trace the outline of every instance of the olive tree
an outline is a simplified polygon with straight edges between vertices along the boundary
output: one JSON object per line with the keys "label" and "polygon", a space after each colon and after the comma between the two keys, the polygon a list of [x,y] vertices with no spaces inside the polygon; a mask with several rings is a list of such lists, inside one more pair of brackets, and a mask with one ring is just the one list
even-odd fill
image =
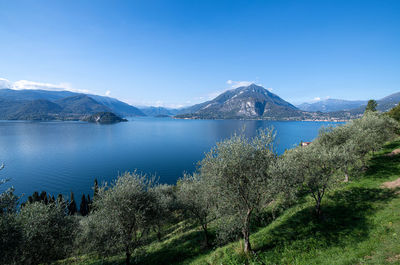
{"label": "olive tree", "polygon": [[210,243],[208,228],[208,224],[213,221],[216,217],[215,211],[216,203],[215,196],[212,191],[211,183],[201,178],[199,174],[195,173],[191,175],[185,174],[184,177],[179,180],[177,186],[177,197],[178,205],[183,209],[187,216],[188,216],[197,222],[202,227],[204,234],[204,241],[206,246],[209,247]]}
{"label": "olive tree", "polygon": [[65,257],[71,252],[73,241],[74,232],[76,227],[76,218],[65,215],[66,209],[60,204],[52,203],[47,205],[40,202],[36,202],[32,203],[27,203],[20,211],[17,218],[21,228],[23,240],[21,259],[23,263],[28,264],[48,263]]}
{"label": "olive tree", "polygon": [[303,190],[309,193],[315,201],[315,211],[317,216],[321,217],[321,203],[326,191],[335,185],[338,180],[337,171],[340,169],[344,151],[341,147],[329,147],[315,143],[309,145],[304,147],[298,147],[288,151],[278,160],[275,172],[278,175],[283,179],[283,183],[287,185],[287,188],[297,191]]}
{"label": "olive tree", "polygon": [[374,152],[381,148],[384,143],[394,137],[398,131],[399,126],[397,122],[393,119],[387,116],[372,112],[367,112],[362,118],[354,120],[348,125],[352,127],[352,134],[351,139],[355,142],[356,146],[356,153],[361,157],[363,157],[370,152]]}
{"label": "olive tree", "polygon": [[99,189],[94,202],[96,210],[88,217],[81,220],[81,232],[82,234],[78,240],[88,248],[102,255],[106,255],[123,251],[126,257],[126,264],[130,264],[131,255],[134,250],[141,246],[154,222],[157,217],[157,211],[156,206],[157,200],[154,194],[151,190],[152,182],[143,175],[135,173],[126,173],[119,177],[109,188],[106,183]]}
{"label": "olive tree", "polygon": [[327,148],[341,147],[343,151],[342,155],[341,168],[345,175],[345,181],[348,181],[349,171],[352,169],[359,169],[365,165],[366,160],[366,156],[369,152],[378,150],[386,142],[396,135],[396,131],[398,130],[398,124],[388,116],[370,112],[365,114],[362,118],[352,121],[344,125],[333,127],[324,128],[320,130],[319,136],[314,142]]}
{"label": "olive tree", "polygon": [[274,199],[277,192],[274,178],[269,173],[269,168],[276,160],[276,155],[274,151],[274,141],[275,133],[271,130],[260,130],[255,138],[249,139],[243,134],[234,135],[230,138],[218,143],[205,157],[200,163],[200,172],[205,182],[210,183],[210,187],[214,187],[209,191],[215,193],[218,203],[218,213],[223,220],[228,220],[223,224],[236,224],[235,230],[240,229],[244,242],[244,251],[247,253],[251,251],[250,236],[250,228],[252,213],[259,211],[265,207]]}
{"label": "olive tree", "polygon": [[361,153],[357,152],[357,143],[354,138],[355,129],[351,122],[347,124],[334,127],[328,127],[320,129],[319,135],[313,144],[322,146],[327,149],[339,147],[343,150],[342,154],[340,164],[345,177],[344,181],[347,182],[349,179],[349,174],[352,169],[356,169],[361,166],[360,162],[362,159]]}
{"label": "olive tree", "polygon": [[156,198],[157,202],[155,205],[155,209],[157,213],[157,218],[154,219],[153,225],[156,231],[158,240],[161,241],[162,237],[162,227],[169,223],[173,222],[173,213],[176,208],[177,201],[175,191],[175,186],[171,185],[163,184],[159,184],[152,188],[152,191]]}

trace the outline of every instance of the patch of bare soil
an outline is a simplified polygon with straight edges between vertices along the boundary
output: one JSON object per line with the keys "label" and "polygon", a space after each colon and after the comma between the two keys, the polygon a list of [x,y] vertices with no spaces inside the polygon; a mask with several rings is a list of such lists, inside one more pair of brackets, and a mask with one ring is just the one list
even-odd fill
{"label": "patch of bare soil", "polygon": [[396,149],[395,149],[390,153],[386,154],[386,156],[394,156],[400,154],[400,148]]}
{"label": "patch of bare soil", "polygon": [[400,187],[400,178],[399,178],[395,180],[390,182],[384,182],[382,185],[383,187],[393,189]]}

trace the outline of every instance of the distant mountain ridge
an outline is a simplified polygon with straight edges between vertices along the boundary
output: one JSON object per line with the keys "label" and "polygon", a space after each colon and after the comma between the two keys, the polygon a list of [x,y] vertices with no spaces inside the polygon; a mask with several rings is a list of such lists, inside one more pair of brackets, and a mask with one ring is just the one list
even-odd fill
{"label": "distant mountain ridge", "polygon": [[[364,113],[365,108],[368,100],[356,100],[352,101],[348,100],[332,99],[328,99],[312,103],[303,103],[296,106],[300,109],[307,111],[318,111],[326,113],[330,113],[332,115],[337,115],[358,116]],[[378,111],[385,112],[396,106],[400,101],[400,91],[375,101],[378,103],[377,108]]]}
{"label": "distant mountain ridge", "polygon": [[67,91],[28,90],[0,89],[0,119],[25,120],[62,120],[79,119],[85,115],[94,114],[100,112],[111,112],[121,116],[146,116],[139,109],[116,99],[94,95],[78,93]]}
{"label": "distant mountain ridge", "polygon": [[295,106],[302,110],[307,111],[318,111],[325,112],[342,111],[354,109],[362,106],[367,104],[367,100],[358,100],[350,101],[352,100],[331,99],[324,99],[326,100],[321,100],[316,102],[310,103],[303,103],[299,105]]}
{"label": "distant mountain ridge", "polygon": [[252,85],[239,87],[235,89],[229,90],[221,94],[212,100],[183,109],[176,117],[179,118],[217,119],[302,119],[312,115],[306,112],[300,110],[293,105],[281,98],[275,94],[260,86],[255,84],[250,84]]}
{"label": "distant mountain ridge", "polygon": [[171,108],[159,107],[147,106],[149,107],[141,107],[139,108],[145,115],[150,116],[156,117],[161,115],[166,116],[173,116],[179,113],[180,110]]}
{"label": "distant mountain ridge", "polygon": [[[226,91],[213,99],[199,104],[178,109],[159,107],[147,107],[137,108],[113,98],[96,95],[78,93],[67,91],[27,90],[0,89],[0,119],[25,120],[75,120],[97,113],[114,113],[119,116],[149,116],[160,117],[173,116],[177,118],[206,119],[254,119],[277,120],[345,120],[358,117],[365,111],[366,100],[353,101],[336,99],[329,99],[311,103],[305,103],[295,106],[268,90],[256,84],[251,84]],[[387,111],[397,105],[400,101],[400,92],[388,96],[377,101],[379,111]]]}

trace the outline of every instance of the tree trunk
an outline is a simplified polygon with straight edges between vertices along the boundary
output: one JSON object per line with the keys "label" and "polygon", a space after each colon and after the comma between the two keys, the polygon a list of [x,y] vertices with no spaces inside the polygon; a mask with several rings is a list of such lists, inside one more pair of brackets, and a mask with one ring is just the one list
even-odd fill
{"label": "tree trunk", "polygon": [[252,249],[251,250],[250,238],[249,240],[250,234],[250,220],[251,210],[248,210],[246,214],[243,230],[242,229],[244,244],[244,251],[246,254],[250,253]]}
{"label": "tree trunk", "polygon": [[159,242],[161,242],[162,235],[161,234],[161,230],[160,226],[157,225],[157,237]]}
{"label": "tree trunk", "polygon": [[126,265],[130,265],[130,258],[131,254],[129,250],[129,247],[126,247]]}
{"label": "tree trunk", "polygon": [[345,178],[344,182],[348,182],[349,181],[349,177],[347,173],[345,174]]}
{"label": "tree trunk", "polygon": [[317,198],[319,199],[316,201],[316,214],[319,219],[321,215],[321,198]]}
{"label": "tree trunk", "polygon": [[206,246],[209,247],[210,245],[209,241],[209,237],[208,233],[207,224],[206,224],[202,225],[202,226],[204,233],[204,238]]}

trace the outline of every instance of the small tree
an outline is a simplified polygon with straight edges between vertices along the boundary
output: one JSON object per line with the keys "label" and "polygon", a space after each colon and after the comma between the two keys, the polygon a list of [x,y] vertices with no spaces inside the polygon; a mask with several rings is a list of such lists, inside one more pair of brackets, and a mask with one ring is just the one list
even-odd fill
{"label": "small tree", "polygon": [[153,192],[150,192],[152,184],[145,176],[134,173],[127,173],[117,179],[113,185],[109,187],[105,186],[101,187],[94,202],[96,210],[86,219],[82,223],[82,239],[88,247],[102,255],[106,255],[124,250],[126,257],[126,264],[130,264],[130,260],[132,252],[142,245],[144,239],[148,234],[148,232],[157,217],[157,212],[155,208],[157,201]]}
{"label": "small tree", "polygon": [[208,248],[210,245],[209,235],[208,228],[208,224],[216,218],[215,210],[216,204],[216,200],[215,195],[212,191],[211,185],[206,181],[199,176],[201,175],[194,173],[196,174],[190,175],[185,174],[183,178],[178,181],[177,197],[179,206],[184,210],[187,215],[198,223],[203,228],[205,244]]}
{"label": "small tree", "polygon": [[351,170],[359,167],[360,162],[362,158],[357,151],[357,144],[353,139],[355,131],[354,126],[352,126],[352,122],[341,126],[324,128],[320,130],[318,138],[314,142],[314,144],[323,146],[324,148],[329,149],[337,147],[341,147],[343,151],[341,158],[343,160],[340,162],[341,168],[345,176],[345,182],[349,181],[349,175]]}
{"label": "small tree", "polygon": [[366,113],[369,112],[374,112],[378,109],[376,109],[378,104],[377,103],[375,100],[372,99],[368,101],[365,111]]}
{"label": "small tree", "polygon": [[244,134],[235,135],[228,139],[217,144],[205,157],[200,163],[200,172],[205,182],[210,184],[213,189],[209,192],[214,192],[218,201],[218,212],[221,216],[222,220],[228,220],[223,225],[235,224],[234,231],[241,230],[242,235],[244,242],[244,249],[245,253],[251,252],[250,235],[250,225],[253,212],[259,211],[273,201],[277,192],[275,179],[269,173],[269,167],[276,162],[276,155],[273,149],[273,144],[275,133],[271,130],[265,131],[259,131],[258,135],[252,139],[246,138]]}
{"label": "small tree", "polygon": [[317,217],[321,217],[321,203],[326,191],[336,184],[338,180],[336,173],[341,166],[342,157],[344,150],[339,147],[328,147],[314,143],[307,146],[295,148],[285,153],[278,161],[278,168],[280,168],[281,178],[284,179],[284,183],[289,183],[291,189],[300,189],[308,192],[315,201],[315,210]]}

